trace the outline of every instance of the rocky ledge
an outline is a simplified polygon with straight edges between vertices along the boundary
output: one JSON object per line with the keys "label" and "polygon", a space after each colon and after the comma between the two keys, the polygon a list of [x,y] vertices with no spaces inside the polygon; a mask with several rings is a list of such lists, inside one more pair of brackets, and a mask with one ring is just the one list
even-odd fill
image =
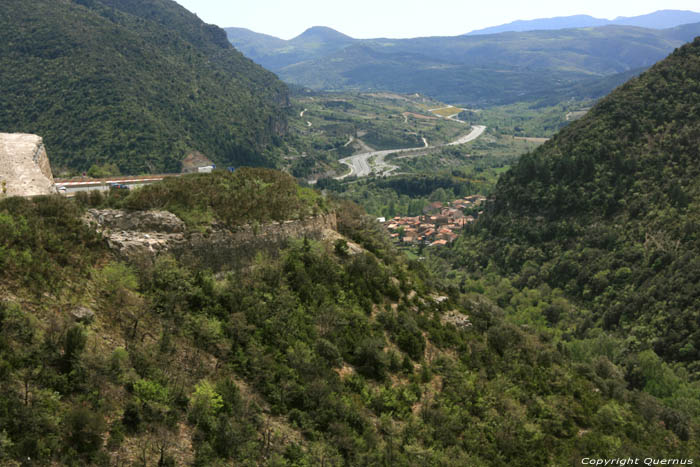
{"label": "rocky ledge", "polygon": [[214,223],[203,232],[188,229],[185,223],[174,214],[166,211],[131,211],[107,209],[89,209],[84,219],[101,233],[111,248],[122,256],[130,258],[141,257],[153,258],[165,252],[171,253],[183,261],[216,270],[239,266],[250,260],[258,251],[265,250],[274,253],[291,238],[307,237],[314,239],[334,238],[337,234],[337,224],[335,212],[303,219],[257,225],[246,225],[238,227],[235,231]]}
{"label": "rocky ledge", "polygon": [[169,250],[175,245],[185,242],[186,225],[182,220],[172,213],[165,211],[140,211],[130,212],[121,210],[105,209],[101,210],[91,209],[86,212],[85,221],[95,227],[105,238],[110,248],[116,251],[123,256],[130,257],[144,255],[153,256],[161,252]]}

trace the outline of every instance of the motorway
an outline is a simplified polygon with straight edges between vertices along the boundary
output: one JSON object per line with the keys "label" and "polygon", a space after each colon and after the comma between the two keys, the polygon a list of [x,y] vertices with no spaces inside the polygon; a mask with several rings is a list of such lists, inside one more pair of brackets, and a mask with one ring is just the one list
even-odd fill
{"label": "motorway", "polygon": [[[338,181],[350,176],[363,177],[369,176],[375,169],[385,175],[387,175],[398,167],[387,165],[384,161],[385,156],[398,152],[457,145],[466,143],[474,140],[481,136],[486,129],[486,126],[480,125],[475,125],[470,133],[461,137],[453,142],[442,145],[433,146],[429,146],[424,138],[425,147],[402,149],[393,149],[387,150],[366,152],[340,159],[339,162],[350,167],[350,172],[341,176],[334,178]],[[374,157],[374,167],[371,166],[370,161]]]}
{"label": "motorway", "polygon": [[[398,152],[434,148],[463,144],[475,140],[484,133],[486,127],[481,125],[475,125],[470,133],[453,142],[442,145],[429,146],[427,139],[423,138],[424,147],[385,150],[377,151],[369,151],[341,159],[340,162],[350,167],[350,172],[335,179],[341,180],[349,176],[365,177],[375,172],[381,175],[389,175],[399,167],[385,163],[385,157],[390,154]],[[97,179],[78,178],[74,179],[56,179],[55,184],[60,193],[66,196],[72,196],[81,191],[105,191],[109,190],[110,185],[116,183],[128,186],[132,188],[156,182],[168,177],[178,176],[182,174],[163,174],[157,175],[122,177],[116,177]],[[352,142],[352,138],[347,144]]]}
{"label": "motorway", "polygon": [[474,125],[472,131],[468,134],[452,142],[447,144],[446,146],[452,146],[456,145],[465,144],[476,139],[481,136],[484,131],[486,130],[486,126],[480,125]]}
{"label": "motorway", "polygon": [[336,177],[337,180],[341,180],[349,176],[354,175],[358,177],[364,177],[370,175],[372,172],[369,161],[373,157],[382,158],[387,155],[392,153],[410,149],[393,149],[391,150],[387,150],[368,152],[344,158],[339,160],[342,164],[348,165],[351,169],[349,173],[339,177]]}

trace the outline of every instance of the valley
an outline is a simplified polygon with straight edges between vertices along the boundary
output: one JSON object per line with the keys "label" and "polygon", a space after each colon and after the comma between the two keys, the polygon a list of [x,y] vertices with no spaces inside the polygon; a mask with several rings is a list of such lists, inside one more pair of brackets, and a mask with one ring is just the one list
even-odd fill
{"label": "valley", "polygon": [[364,93],[314,93],[310,91],[292,96],[292,107],[299,110],[289,121],[291,136],[288,141],[286,158],[290,173],[298,177],[303,177],[313,182],[324,176],[333,176],[342,179],[352,176],[365,177],[374,172],[385,173],[391,169],[384,161],[384,157],[395,152],[438,147],[458,141],[472,134],[464,122],[454,119],[446,119],[433,114],[428,110],[441,104],[437,101],[415,94],[411,95]]}
{"label": "valley", "polygon": [[[192,12],[173,0],[6,0],[0,10],[0,410],[0,466],[73,466],[476,467],[551,467],[601,464],[697,465],[700,448],[700,39],[698,13],[671,10],[607,21],[584,15],[515,22],[452,37],[358,39],[318,25],[290,40],[206,23],[205,2],[192,2]],[[255,7],[266,8],[263,25],[275,25],[268,0],[218,3],[215,20],[242,19]],[[465,22],[495,6],[455,6],[448,13]],[[294,12],[279,2],[273,8],[285,25],[294,23]],[[370,12],[388,28],[398,9],[384,18],[376,1]],[[305,21],[324,10],[293,3]],[[341,19],[358,12],[367,28],[368,15],[356,1]],[[421,22],[440,5],[419,5]],[[400,12],[408,19],[412,6],[403,2]]]}
{"label": "valley", "polygon": [[399,167],[385,163],[385,157],[391,154],[401,154],[408,153],[430,149],[434,149],[444,146],[452,146],[465,144],[478,138],[487,128],[482,125],[477,125],[467,134],[452,142],[436,146],[430,146],[424,136],[423,138],[424,146],[415,148],[399,149],[394,149],[379,151],[372,151],[347,157],[338,161],[348,166],[351,170],[347,174],[337,177],[336,180],[341,180],[347,177],[352,176],[359,178],[367,176],[375,172],[380,176],[388,176]]}
{"label": "valley", "polygon": [[[386,176],[415,170],[405,166],[409,160],[436,154],[445,149],[469,144],[488,133],[488,125],[493,124],[492,137],[500,142],[493,160],[498,160],[500,154],[514,156],[541,143],[544,139],[527,139],[541,135],[551,135],[555,128],[565,125],[567,112],[578,111],[584,103],[575,102],[534,110],[526,105],[509,106],[501,108],[467,110],[447,105],[417,94],[403,95],[392,93],[316,93],[308,90],[303,94],[294,94],[291,101],[294,115],[289,121],[291,134],[286,147],[285,165],[292,174],[314,185],[319,179],[329,177],[338,180],[352,180],[373,175]],[[530,144],[521,144],[515,139],[507,137],[516,133]],[[399,170],[396,160],[406,159]],[[440,171],[439,165],[428,172]],[[550,121],[556,121],[556,127]]]}
{"label": "valley", "polygon": [[[513,134],[552,134],[549,121],[566,122],[566,114],[581,109],[579,101],[537,110],[525,105],[488,109],[465,109],[453,106],[416,94],[402,95],[394,93],[318,93],[307,90],[292,94],[293,117],[289,120],[293,136],[288,143],[285,164],[290,173],[307,181],[310,185],[361,204],[369,212],[377,216],[386,216],[393,212],[408,216],[418,215],[424,206],[435,199],[446,200],[454,195],[489,195],[499,175],[520,155],[541,145],[547,139],[527,136],[512,137]],[[398,177],[398,183],[437,176],[441,181],[428,192],[399,194],[385,192],[381,180],[386,177]],[[452,190],[436,195],[431,191],[451,186]],[[488,129],[488,124],[495,124],[496,128]],[[465,182],[464,188],[456,187]]]}

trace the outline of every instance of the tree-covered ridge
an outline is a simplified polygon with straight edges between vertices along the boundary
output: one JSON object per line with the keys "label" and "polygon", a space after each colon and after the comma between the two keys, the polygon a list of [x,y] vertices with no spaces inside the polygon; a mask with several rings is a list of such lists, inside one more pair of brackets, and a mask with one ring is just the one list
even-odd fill
{"label": "tree-covered ridge", "polygon": [[214,222],[232,228],[251,223],[258,224],[303,218],[327,212],[329,208],[325,199],[312,189],[300,187],[292,176],[278,171],[262,168],[241,168],[232,173],[225,171],[216,171],[211,174],[195,174],[166,179],[161,183],[146,186],[129,194],[125,199],[117,201],[117,205],[136,210],[165,209],[176,214],[192,227],[202,226]]}
{"label": "tree-covered ridge", "polygon": [[[700,240],[697,235],[700,228],[700,118],[700,39],[696,39],[601,101],[587,116],[569,126],[533,153],[523,156],[515,167],[500,179],[494,200],[481,224],[479,235],[466,238],[461,248],[461,264],[479,267],[491,260],[514,277],[519,287],[537,287],[544,284],[561,289],[593,313],[587,318],[583,311],[579,316],[580,334],[603,328],[625,337],[625,351],[632,352],[650,348],[669,361],[681,362],[697,377],[700,366],[700,329],[698,318],[700,306]],[[468,251],[478,243],[480,252]]]}
{"label": "tree-covered ridge", "polygon": [[[396,253],[375,222],[354,205],[335,205],[341,234],[365,248],[350,250],[343,238],[323,243],[294,238],[276,256],[260,255],[248,267],[222,274],[192,268],[165,254],[154,261],[116,259],[81,220],[83,199],[45,198],[0,200],[0,262],[13,268],[0,268],[0,464],[17,466],[28,458],[40,465],[112,465],[116,463],[176,465],[455,465],[501,466],[564,465],[586,455],[648,457],[690,456],[697,452],[696,423],[648,394],[626,389],[623,377],[607,359],[573,364],[567,349],[552,345],[550,332],[534,332],[510,324],[499,305],[480,294],[442,288],[418,261],[408,261]],[[182,186],[199,193],[214,185],[232,199],[238,189],[230,177],[214,175],[187,177]],[[665,367],[651,354],[640,365],[639,378],[665,371]],[[683,386],[691,398],[695,388]],[[166,188],[177,199],[175,187]]]}
{"label": "tree-covered ridge", "polygon": [[0,16],[0,84],[3,90],[3,104],[0,108],[0,127],[7,132],[37,133],[43,136],[55,168],[86,170],[94,164],[116,163],[123,173],[178,171],[183,157],[195,149],[217,162],[232,165],[275,165],[277,158],[274,145],[287,126],[282,108],[287,104],[287,88],[273,75],[245,58],[228,44],[223,30],[205,24],[174,2],[167,0],[83,0],[77,1],[11,0],[4,3]]}

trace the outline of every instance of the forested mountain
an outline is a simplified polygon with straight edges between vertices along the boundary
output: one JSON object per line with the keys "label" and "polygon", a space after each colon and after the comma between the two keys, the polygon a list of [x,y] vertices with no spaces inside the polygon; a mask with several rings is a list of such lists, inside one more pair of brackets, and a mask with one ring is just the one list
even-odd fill
{"label": "forested mountain", "polygon": [[287,103],[287,88],[274,75],[244,57],[229,44],[223,30],[206,24],[171,0],[4,0],[0,14],[0,85],[3,94],[0,110],[1,131],[41,134],[49,149],[54,167],[85,171],[94,164],[115,163],[123,173],[178,171],[183,157],[196,149],[221,164],[275,165],[276,160],[274,145],[277,137],[285,132],[286,122],[282,109]]}
{"label": "forested mountain", "polygon": [[297,44],[296,40],[277,42],[264,35],[258,41],[250,30],[240,36],[237,30],[228,29],[229,40],[250,58],[276,72],[285,81],[316,89],[333,90],[387,90],[395,92],[424,94],[445,102],[471,107],[537,100],[555,95],[564,98],[597,98],[612,91],[610,76],[650,66],[678,47],[700,34],[700,23],[662,30],[646,29],[628,26],[610,26],[552,31],[513,32],[489,35],[406,39],[376,39],[358,40],[338,39],[339,32],[331,35],[331,40],[324,42],[323,36],[317,35],[313,47]]}
{"label": "forested mountain", "polygon": [[676,27],[682,25],[700,22],[700,13],[690,11],[672,10],[661,10],[649,14],[631,17],[619,17],[612,20],[603,19],[585,15],[578,15],[530,20],[518,20],[510,23],[472,31],[467,35],[495,34],[505,32],[521,32],[539,30],[553,30],[570,28],[597,27],[607,25],[621,25],[634,26],[655,29],[664,29]]}
{"label": "forested mountain", "polygon": [[[580,336],[591,335],[603,329],[623,339],[620,350],[623,354],[651,349],[669,362],[680,362],[696,379],[700,374],[700,287],[700,237],[700,117],[700,39],[696,39],[601,101],[582,120],[572,123],[539,149],[522,157],[514,168],[501,177],[492,203],[475,234],[466,237],[460,249],[462,264],[477,269],[493,262],[522,287],[535,288],[545,285],[559,289],[582,307],[572,315]],[[471,249],[476,244],[480,245],[477,253]]]}
{"label": "forested mountain", "polygon": [[324,27],[311,27],[298,36],[288,41],[264,34],[260,34],[245,28],[226,28],[227,37],[236,47],[250,57],[262,64],[267,68],[276,70],[292,64],[314,59],[327,54],[335,52],[353,43],[354,39],[330,28]]}
{"label": "forested mountain", "polygon": [[[333,203],[307,188],[299,188],[290,176],[263,168],[168,179],[128,194],[81,194],[74,201],[59,197],[0,199],[0,464],[15,466],[29,461],[37,465],[282,465],[502,466],[565,465],[583,456],[688,457],[698,452],[696,419],[648,394],[628,389],[621,373],[606,359],[572,364],[567,348],[553,344],[551,333],[513,325],[498,304],[483,295],[445,287],[417,261],[409,261],[395,250],[377,223],[354,205]],[[337,215],[337,231],[325,230],[321,239],[287,237],[273,249],[253,251],[249,263],[213,272],[207,265],[164,251],[141,255],[118,256],[83,219],[87,207],[129,209],[118,214],[133,230],[143,209],[167,208],[186,221],[186,239],[199,238],[216,244],[228,230],[250,226],[259,231],[327,212]],[[166,231],[140,235],[147,244],[180,229],[162,212],[151,218],[169,220]],[[658,362],[647,358],[638,377],[657,376]],[[114,215],[113,211],[97,211],[97,217]],[[685,385],[689,398],[698,389]]]}

